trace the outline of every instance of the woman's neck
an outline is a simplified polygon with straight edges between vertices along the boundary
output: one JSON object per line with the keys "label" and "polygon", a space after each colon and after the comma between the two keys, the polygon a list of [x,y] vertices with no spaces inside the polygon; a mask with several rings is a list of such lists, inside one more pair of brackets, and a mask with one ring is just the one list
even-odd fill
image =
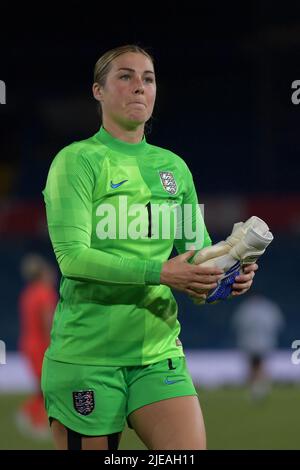
{"label": "woman's neck", "polygon": [[114,122],[104,119],[103,120],[102,124],[105,130],[115,138],[129,143],[138,143],[142,141],[144,134],[144,124],[142,124],[137,127],[133,129],[127,129],[122,127]]}

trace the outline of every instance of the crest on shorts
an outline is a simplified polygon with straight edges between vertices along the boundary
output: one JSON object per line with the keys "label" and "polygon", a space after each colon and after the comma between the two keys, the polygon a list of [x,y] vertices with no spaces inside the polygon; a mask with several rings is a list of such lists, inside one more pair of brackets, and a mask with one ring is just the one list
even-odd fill
{"label": "crest on shorts", "polygon": [[160,177],[164,190],[171,194],[176,194],[177,190],[177,185],[174,177],[172,172],[166,171],[159,171],[159,172]]}
{"label": "crest on shorts", "polygon": [[73,402],[75,410],[80,414],[85,416],[91,413],[94,409],[95,403],[94,396],[94,392],[91,390],[87,390],[85,391],[81,391],[73,392]]}

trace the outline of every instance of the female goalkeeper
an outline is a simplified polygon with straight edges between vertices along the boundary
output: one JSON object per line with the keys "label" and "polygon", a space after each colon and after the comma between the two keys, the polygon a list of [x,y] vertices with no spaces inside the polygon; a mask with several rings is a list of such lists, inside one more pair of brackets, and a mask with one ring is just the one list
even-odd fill
{"label": "female goalkeeper", "polygon": [[[60,299],[56,309],[50,344],[44,358],[42,384],[46,407],[57,449],[116,449],[126,420],[149,449],[206,449],[205,429],[197,395],[187,368],[182,345],[179,339],[180,326],[177,317],[177,305],[170,289],[176,289],[198,299],[215,287],[222,271],[216,268],[203,267],[189,263],[195,251],[211,243],[199,210],[193,179],[185,162],[172,152],[149,144],[145,138],[145,123],[151,118],[156,96],[155,72],[152,57],[140,47],[129,45],[107,51],[95,64],[93,94],[100,104],[102,123],[99,131],[88,139],[74,142],[61,150],[53,161],[49,172],[44,194],[50,238],[61,272]],[[235,294],[243,293],[250,288],[256,267],[253,263],[234,285]],[[179,255],[169,259],[174,244]]]}

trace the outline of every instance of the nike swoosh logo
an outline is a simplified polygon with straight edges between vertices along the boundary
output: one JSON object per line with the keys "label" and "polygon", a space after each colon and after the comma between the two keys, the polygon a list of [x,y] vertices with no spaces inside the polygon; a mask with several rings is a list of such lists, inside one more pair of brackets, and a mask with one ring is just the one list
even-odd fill
{"label": "nike swoosh logo", "polygon": [[183,381],[186,379],[171,380],[170,381],[167,377],[164,382],[164,383],[168,385]]}
{"label": "nike swoosh logo", "polygon": [[110,184],[112,186],[110,187],[114,189],[119,187],[120,186],[124,183],[128,181],[129,180],[124,180],[118,183],[114,184],[113,184],[112,180]]}

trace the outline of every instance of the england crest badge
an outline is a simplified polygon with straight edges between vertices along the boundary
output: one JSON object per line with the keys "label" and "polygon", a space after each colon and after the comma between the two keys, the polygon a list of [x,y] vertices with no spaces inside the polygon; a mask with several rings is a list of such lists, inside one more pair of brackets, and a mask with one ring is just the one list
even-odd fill
{"label": "england crest badge", "polygon": [[87,390],[85,391],[81,391],[73,392],[73,402],[75,410],[80,414],[85,416],[90,414],[94,409],[95,403],[94,396],[94,392],[91,390]]}
{"label": "england crest badge", "polygon": [[166,171],[159,171],[160,178],[164,189],[165,189],[165,191],[173,195],[176,194],[177,190],[177,185],[174,177],[172,172]]}

